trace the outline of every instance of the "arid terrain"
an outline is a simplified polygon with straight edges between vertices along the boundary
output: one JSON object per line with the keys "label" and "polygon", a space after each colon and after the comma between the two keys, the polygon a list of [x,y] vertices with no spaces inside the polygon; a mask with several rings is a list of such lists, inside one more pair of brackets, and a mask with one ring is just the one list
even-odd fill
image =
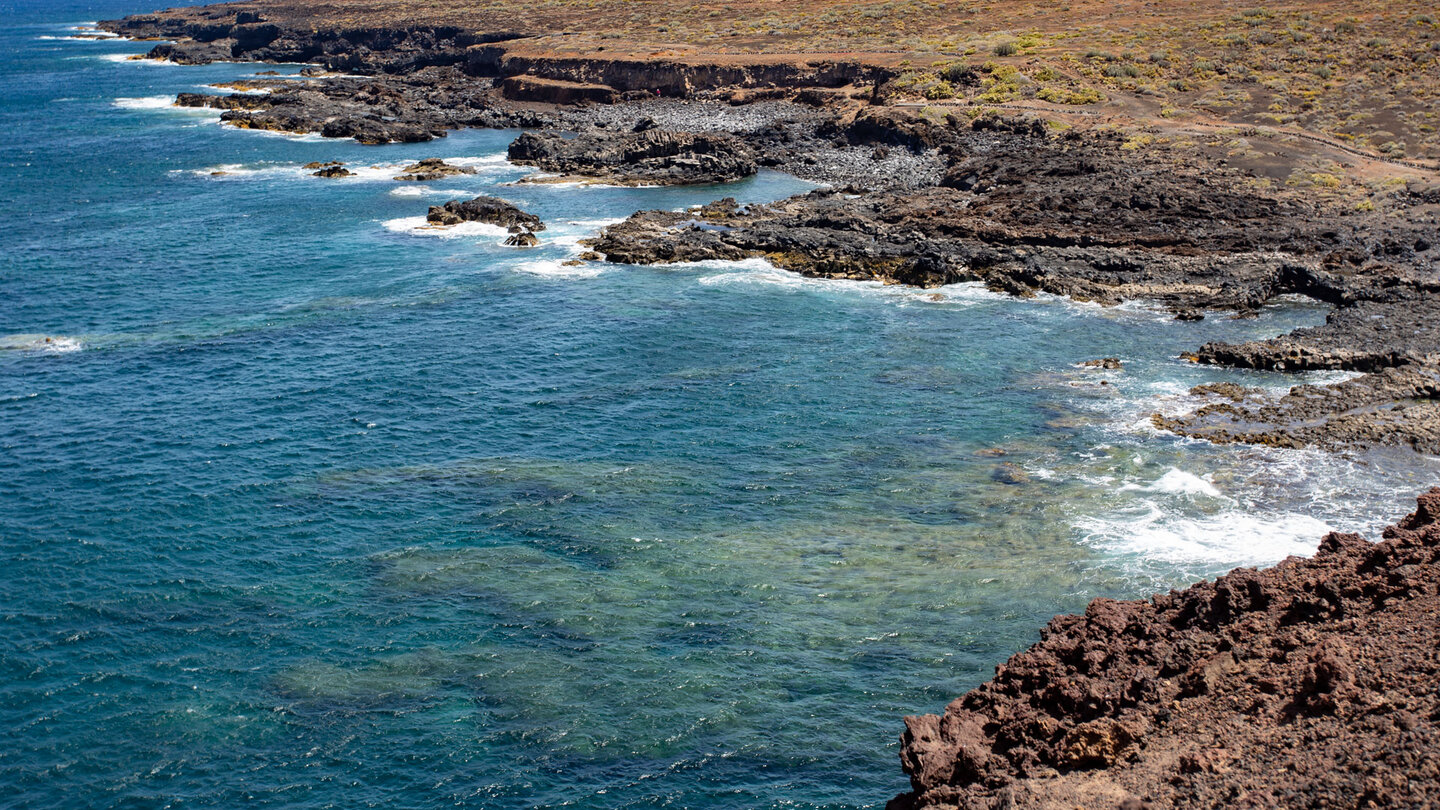
{"label": "arid terrain", "polygon": [[898,99],[937,107],[1021,104],[1056,115],[1088,114],[1103,120],[1150,124],[1164,133],[1193,128],[1265,127],[1308,132],[1377,156],[1424,161],[1439,159],[1440,29],[1432,5],[1408,0],[1375,6],[1341,2],[1268,4],[1252,7],[1210,0],[1192,3],[1096,2],[1019,3],[813,0],[793,3],[744,0],[719,9],[710,4],[609,0],[539,0],[519,6],[510,2],[295,2],[291,0],[256,0],[187,12],[186,20],[219,22],[241,7],[288,31],[342,31],[407,28],[447,28],[484,40],[503,41],[505,53],[516,58],[646,60],[718,65],[851,61],[895,71],[889,89]]}

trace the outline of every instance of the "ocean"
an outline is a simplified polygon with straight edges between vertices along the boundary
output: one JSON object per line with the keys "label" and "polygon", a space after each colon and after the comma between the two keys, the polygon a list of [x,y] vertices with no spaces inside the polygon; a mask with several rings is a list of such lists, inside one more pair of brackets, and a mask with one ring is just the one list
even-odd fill
{"label": "ocean", "polygon": [[[1372,532],[1404,513],[1440,468],[1432,458],[1215,446],[1154,431],[1149,414],[1194,407],[1183,393],[1198,383],[1229,380],[1273,389],[1344,378],[1200,368],[1177,357],[1207,341],[1263,338],[1324,320],[1324,306],[1288,298],[1249,318],[1179,322],[1143,303],[1107,309],[1048,296],[1018,301],[970,284],[932,290],[800,278],[757,261],[652,267],[566,263],[598,229],[643,208],[679,209],[725,196],[762,203],[814,187],[773,171],[727,187],[651,188],[510,185],[527,173],[503,158],[514,131],[461,131],[435,143],[378,147],[224,128],[214,112],[171,108],[175,94],[255,74],[256,64],[189,67],[125,60],[148,44],[71,38],[85,21],[151,10],[134,2],[10,1],[0,41],[0,522],[0,806],[17,807],[873,808],[909,786],[896,759],[903,714],[938,711],[1032,641],[1049,618],[1100,597],[1138,598],[1230,570],[1312,553],[1328,529]],[[480,194],[503,196],[548,222],[538,249],[507,248],[496,228],[420,228],[428,206]],[[472,166],[477,174],[420,184],[393,181],[399,167],[427,156]],[[315,179],[302,164],[333,159],[361,167],[352,179]],[[1103,356],[1122,359],[1120,371],[1079,366]]]}

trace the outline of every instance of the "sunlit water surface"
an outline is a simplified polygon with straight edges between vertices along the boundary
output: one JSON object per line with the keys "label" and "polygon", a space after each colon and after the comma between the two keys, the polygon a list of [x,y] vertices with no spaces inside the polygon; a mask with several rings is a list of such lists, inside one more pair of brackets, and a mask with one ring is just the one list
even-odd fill
{"label": "sunlit water surface", "polygon": [[[599,227],[641,208],[679,208],[727,195],[764,202],[809,188],[773,172],[726,188],[644,189],[505,186],[525,173],[502,157],[513,132],[469,131],[429,145],[375,147],[229,130],[211,113],[170,109],[173,94],[254,73],[255,65],[181,67],[125,61],[145,44],[67,40],[76,22],[147,9],[130,3],[25,3],[11,4],[0,66],[0,239],[0,633],[0,804],[39,807],[151,806],[724,808],[877,806],[907,785],[895,757],[902,714],[937,710],[1035,638],[1046,619],[1098,596],[1137,597],[1230,569],[1312,552],[1326,528],[1372,530],[1398,514],[1437,471],[1430,461],[1208,446],[1152,431],[1149,413],[1189,407],[1179,395],[1196,383],[1228,379],[1283,390],[1295,377],[1199,368],[1175,358],[1206,340],[1263,337],[1322,320],[1324,309],[1298,300],[1267,308],[1257,320],[1178,323],[1141,305],[1107,310],[1048,297],[1020,302],[965,285],[936,292],[803,279],[755,262],[650,268],[564,264]],[[549,222],[539,250],[508,249],[495,229],[417,230],[428,205],[482,193],[500,194]],[[477,175],[419,185],[391,181],[398,165],[431,155],[476,166]],[[312,178],[300,165],[333,158],[376,167],[344,181]],[[1119,356],[1123,372],[1080,369],[1080,360]]]}

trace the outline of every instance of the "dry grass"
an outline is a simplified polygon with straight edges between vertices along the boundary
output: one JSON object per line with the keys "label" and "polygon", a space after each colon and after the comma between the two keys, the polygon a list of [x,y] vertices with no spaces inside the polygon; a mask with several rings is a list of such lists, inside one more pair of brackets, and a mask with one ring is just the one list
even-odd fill
{"label": "dry grass", "polygon": [[251,0],[242,5],[303,27],[363,27],[401,23],[455,25],[479,31],[518,31],[536,36],[512,46],[523,53],[719,61],[846,56],[906,71],[896,90],[919,101],[955,100],[979,105],[1034,100],[1042,104],[1100,106],[1117,115],[1172,119],[1193,116],[1246,124],[1299,127],[1389,157],[1440,159],[1440,16],[1426,0],[1389,0],[1382,4],[1327,0],[1248,6],[1222,0],[1043,0],[1023,3],[965,0],[738,0],[725,4],[657,0],[385,0]]}

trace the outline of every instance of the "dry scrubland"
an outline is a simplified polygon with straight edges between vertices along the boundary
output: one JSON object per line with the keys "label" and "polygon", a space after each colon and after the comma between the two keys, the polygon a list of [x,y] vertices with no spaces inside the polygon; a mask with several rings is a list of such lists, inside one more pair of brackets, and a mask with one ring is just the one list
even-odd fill
{"label": "dry scrubland", "polygon": [[[377,0],[309,4],[300,12],[293,0],[248,3],[286,17],[311,16],[315,25],[366,27],[400,23],[456,25],[480,31],[514,31],[536,36],[521,49],[543,54],[716,60],[777,56],[850,54],[903,72],[892,91],[942,108],[948,104],[1053,106],[1139,121],[1204,123],[1300,128],[1382,157],[1429,162],[1440,156],[1440,12],[1427,2],[1246,4],[1218,2],[1056,2],[1014,3],[836,0],[797,2],[742,0],[724,5],[640,0],[545,0],[492,2]],[[1299,176],[1293,181],[1325,187],[1336,182],[1325,176]]]}

